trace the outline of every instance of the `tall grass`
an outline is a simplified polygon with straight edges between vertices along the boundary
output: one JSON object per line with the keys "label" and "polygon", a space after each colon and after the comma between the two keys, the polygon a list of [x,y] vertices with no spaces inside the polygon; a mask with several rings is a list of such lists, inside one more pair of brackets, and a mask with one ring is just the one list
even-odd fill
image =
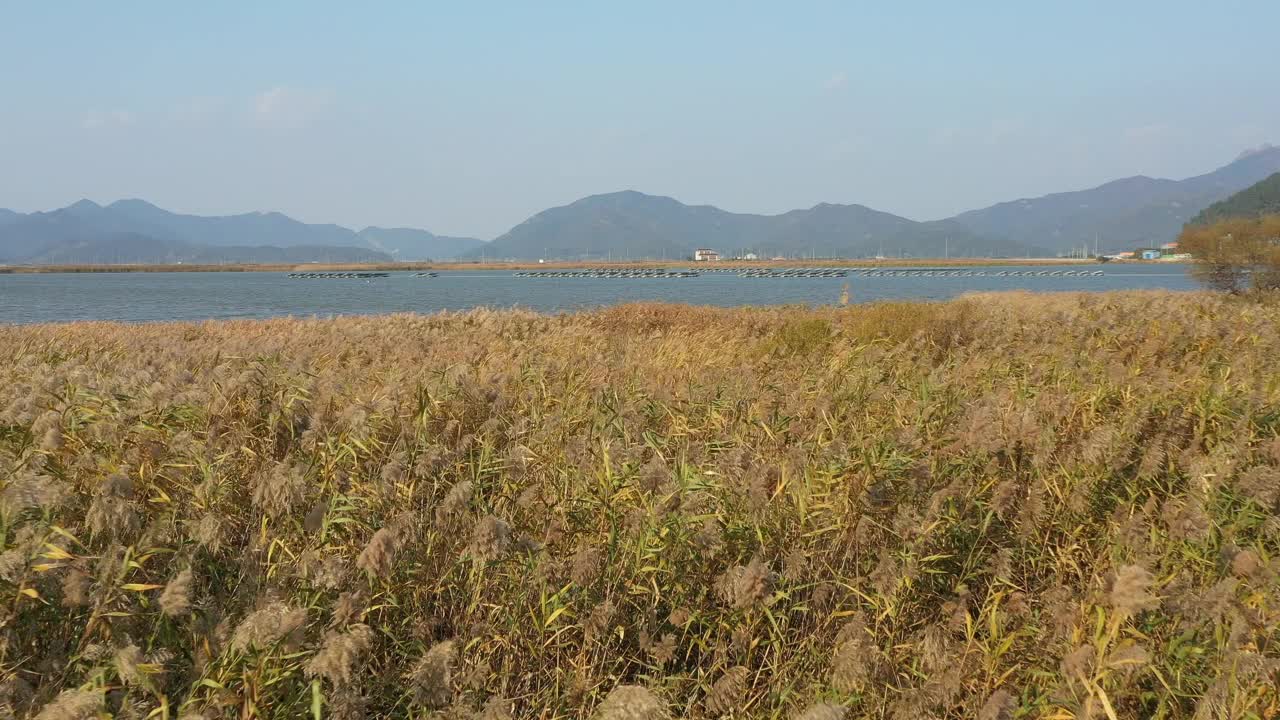
{"label": "tall grass", "polygon": [[1280,539],[1280,308],[1200,294],[1129,293],[1098,295],[989,295],[949,303],[733,310],[641,304],[564,317],[488,311],[422,316],[131,326],[97,323],[0,329],[0,715],[48,718],[634,718],[1272,718],[1279,710]]}

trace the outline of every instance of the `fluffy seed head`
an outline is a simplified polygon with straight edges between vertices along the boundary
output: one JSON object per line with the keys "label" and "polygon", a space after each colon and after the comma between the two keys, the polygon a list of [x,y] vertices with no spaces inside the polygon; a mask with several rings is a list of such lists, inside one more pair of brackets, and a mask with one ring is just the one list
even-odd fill
{"label": "fluffy seed head", "polygon": [[200,545],[215,554],[220,551],[224,537],[222,520],[217,513],[210,512],[204,515],[191,531],[192,538]]}
{"label": "fluffy seed head", "polygon": [[579,586],[587,587],[593,584],[599,576],[602,557],[601,553],[596,547],[582,547],[572,557],[570,569],[570,579]]}
{"label": "fluffy seed head", "polygon": [[607,600],[596,605],[588,615],[584,623],[584,639],[589,645],[597,641],[604,641],[612,627],[614,607],[611,601]]}
{"label": "fluffy seed head", "polygon": [[1236,576],[1243,577],[1250,577],[1256,574],[1263,567],[1263,563],[1257,553],[1251,550],[1242,550],[1233,556],[1231,562],[1231,570]]}
{"label": "fluffy seed head", "polygon": [[63,607],[81,607],[90,604],[90,591],[92,583],[91,577],[83,571],[72,568],[63,579],[62,586],[63,597],[62,602]]}
{"label": "fluffy seed head", "polygon": [[458,517],[464,513],[469,506],[473,496],[473,483],[469,481],[462,481],[452,487],[436,510],[435,518],[437,526],[443,529],[454,527]]}
{"label": "fluffy seed head", "polygon": [[428,650],[408,675],[412,685],[414,703],[425,708],[440,708],[448,705],[452,697],[452,680],[455,657],[455,645],[453,641],[445,641],[436,644]]}
{"label": "fluffy seed head", "polygon": [[847,708],[839,705],[823,703],[809,705],[802,711],[798,715],[794,716],[794,720],[844,720],[847,713]]}
{"label": "fluffy seed head", "polygon": [[1129,671],[1139,669],[1146,666],[1149,662],[1150,656],[1145,647],[1140,644],[1131,641],[1123,644],[1114,649],[1106,658],[1105,665],[1110,668],[1127,670]]}
{"label": "fluffy seed head", "polygon": [[62,483],[46,475],[26,473],[10,481],[0,495],[0,506],[11,514],[17,514],[29,508],[51,508],[60,503],[67,493],[67,487]]}
{"label": "fluffy seed head", "polygon": [[1087,677],[1092,673],[1096,655],[1095,647],[1086,644],[1078,647],[1070,653],[1063,657],[1061,665],[1061,671],[1063,675],[1074,680],[1083,677]]}
{"label": "fluffy seed head", "polygon": [[397,536],[391,529],[383,527],[377,531],[357,557],[356,566],[367,573],[371,577],[387,578],[391,573],[399,543]]}
{"label": "fluffy seed head", "polygon": [[1150,594],[1149,590],[1154,581],[1153,576],[1143,567],[1136,565],[1127,565],[1118,569],[1109,597],[1109,601],[1113,609],[1124,616],[1130,616],[1149,609],[1153,609],[1159,606],[1159,599]]}
{"label": "fluffy seed head", "polygon": [[[1238,490],[1265,510],[1273,510],[1280,501],[1280,468],[1260,465],[1241,473],[1235,484]],[[1280,441],[1276,441],[1275,445],[1280,445]]]}
{"label": "fluffy seed head", "polygon": [[664,702],[645,687],[633,685],[621,685],[613,689],[597,709],[593,717],[597,720],[666,720],[669,716]]}
{"label": "fluffy seed head", "polygon": [[191,602],[190,595],[193,577],[190,568],[182,571],[167,584],[161,594],[158,601],[163,614],[169,617],[178,617],[189,613]]}
{"label": "fluffy seed head", "polygon": [[329,626],[331,628],[339,628],[349,625],[360,616],[364,608],[365,598],[362,592],[358,591],[341,592],[334,607]]}
{"label": "fluffy seed head", "polygon": [[512,720],[511,707],[511,703],[502,697],[496,696],[492,696],[485,704],[477,716],[475,720]]}
{"label": "fluffy seed head", "polygon": [[864,639],[844,641],[836,647],[831,660],[831,686],[842,692],[854,692],[868,679],[873,658],[870,646]]}
{"label": "fluffy seed head", "polygon": [[305,479],[302,472],[299,468],[282,462],[269,469],[265,474],[257,478],[253,488],[252,501],[255,506],[270,517],[280,517],[289,513],[302,502],[305,488]]}
{"label": "fluffy seed head", "polygon": [[231,639],[231,648],[238,650],[246,650],[252,648],[264,648],[269,646],[302,627],[306,621],[306,610],[302,608],[293,608],[277,601],[247,615],[236,628]]}
{"label": "fluffy seed head", "polygon": [[1016,699],[1006,691],[1001,689],[996,691],[991,695],[978,713],[979,720],[1012,720],[1016,705]]}
{"label": "fluffy seed head", "polygon": [[744,702],[750,672],[746,667],[736,666],[727,670],[713,685],[704,702],[705,709],[709,715],[716,716],[726,715]]}
{"label": "fluffy seed head", "polygon": [[501,519],[493,515],[488,515],[478,521],[474,529],[470,544],[467,550],[467,554],[477,561],[484,562],[498,559],[504,555],[509,547],[511,540],[511,530],[509,525]]}
{"label": "fluffy seed head", "polygon": [[35,720],[90,720],[98,717],[98,713],[104,706],[104,696],[100,690],[84,690],[75,689],[64,691],[42,709],[39,714],[35,716]]}
{"label": "fluffy seed head", "polygon": [[144,658],[141,650],[138,646],[131,644],[118,650],[115,655],[114,664],[120,678],[127,685],[135,685],[141,682],[144,676],[139,666],[144,663]]}
{"label": "fluffy seed head", "polygon": [[336,687],[345,686],[351,683],[352,671],[356,664],[371,645],[373,634],[368,626],[361,624],[351,626],[346,632],[331,632],[327,633],[320,649],[307,665],[306,674],[311,677],[323,677]]}
{"label": "fluffy seed head", "polygon": [[747,565],[731,568],[720,579],[720,594],[734,609],[741,609],[757,605],[764,601],[771,590],[774,578],[773,573],[759,556],[755,556]]}

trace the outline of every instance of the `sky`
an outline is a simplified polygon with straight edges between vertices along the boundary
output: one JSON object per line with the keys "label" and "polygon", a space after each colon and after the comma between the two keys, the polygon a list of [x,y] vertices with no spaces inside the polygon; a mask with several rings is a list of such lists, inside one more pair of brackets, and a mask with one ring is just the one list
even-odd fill
{"label": "sky", "polygon": [[766,2],[394,2],[0,2],[0,206],[24,212],[61,207],[84,197],[103,203],[136,196],[171,210],[208,215],[276,209],[306,222],[419,227],[446,234],[492,238],[539,211],[593,194],[631,189],[739,212],[776,213],[824,202],[858,203],[921,221],[1008,200],[1088,187],[1133,174],[1180,178],[1211,171],[1252,147],[1280,140],[1280,93],[1276,93],[1275,27],[1280,26],[1280,3],[1273,1],[1008,2]]}

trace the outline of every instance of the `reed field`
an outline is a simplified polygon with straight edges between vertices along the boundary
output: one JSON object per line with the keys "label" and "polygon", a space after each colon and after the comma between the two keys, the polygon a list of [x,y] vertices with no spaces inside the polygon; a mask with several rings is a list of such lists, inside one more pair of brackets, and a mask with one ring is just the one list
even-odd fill
{"label": "reed field", "polygon": [[517,311],[189,324],[0,326],[0,718],[378,718],[655,720],[659,718],[910,719],[1110,718],[1266,719],[1280,714],[1280,304],[1210,294],[1153,292],[1070,295],[993,294],[940,303],[889,303],[827,308],[717,309],[641,304],[557,317]]}

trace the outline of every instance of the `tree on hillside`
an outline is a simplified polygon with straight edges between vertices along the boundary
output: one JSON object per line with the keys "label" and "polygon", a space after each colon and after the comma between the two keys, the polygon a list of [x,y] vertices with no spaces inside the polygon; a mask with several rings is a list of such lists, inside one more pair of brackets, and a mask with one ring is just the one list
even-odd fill
{"label": "tree on hillside", "polygon": [[1226,219],[1210,225],[1187,225],[1179,239],[1179,249],[1192,255],[1195,262],[1193,273],[1209,287],[1226,292],[1238,293],[1250,288],[1257,290],[1280,290],[1280,215],[1268,215],[1263,217]]}

